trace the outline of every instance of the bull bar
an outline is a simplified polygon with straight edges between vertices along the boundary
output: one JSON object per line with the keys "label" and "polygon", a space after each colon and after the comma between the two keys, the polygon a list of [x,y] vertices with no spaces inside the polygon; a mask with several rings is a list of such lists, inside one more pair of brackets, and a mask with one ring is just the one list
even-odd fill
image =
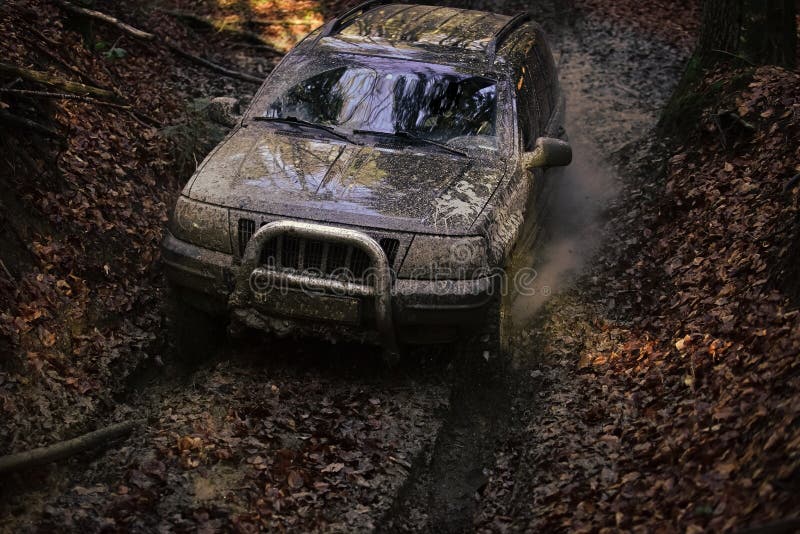
{"label": "bull bar", "polygon": [[[386,254],[378,243],[366,234],[356,230],[288,220],[281,220],[264,225],[255,233],[246,245],[236,279],[235,288],[230,299],[230,307],[246,307],[250,304],[253,291],[250,282],[252,275],[261,276],[272,284],[284,284],[310,290],[335,292],[351,296],[372,298],[374,302],[376,327],[388,358],[395,359],[400,356],[392,314],[392,275]],[[260,266],[261,252],[266,242],[281,235],[297,237],[350,245],[358,248],[367,254],[371,261],[372,285],[368,285],[292,272],[282,272]]]}

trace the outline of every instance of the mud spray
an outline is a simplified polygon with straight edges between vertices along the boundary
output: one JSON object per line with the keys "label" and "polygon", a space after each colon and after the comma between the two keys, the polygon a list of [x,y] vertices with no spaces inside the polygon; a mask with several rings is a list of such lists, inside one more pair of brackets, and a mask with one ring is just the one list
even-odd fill
{"label": "mud spray", "polygon": [[561,174],[546,178],[560,181],[555,185],[554,198],[550,213],[545,222],[545,239],[530,250],[524,251],[516,261],[519,266],[534,267],[536,274],[531,294],[517,295],[511,306],[512,324],[515,330],[523,328],[531,323],[535,315],[550,297],[569,285],[593,254],[600,242],[603,210],[619,191],[619,178],[606,162],[595,145],[578,134],[578,126],[573,123],[568,130],[573,150],[573,162]]}

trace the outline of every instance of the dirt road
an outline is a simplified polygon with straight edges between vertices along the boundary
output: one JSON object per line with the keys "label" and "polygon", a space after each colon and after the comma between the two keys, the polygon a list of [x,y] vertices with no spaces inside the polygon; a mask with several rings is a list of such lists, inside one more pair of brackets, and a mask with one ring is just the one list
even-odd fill
{"label": "dirt road", "polygon": [[[496,461],[496,447],[521,406],[536,404],[535,377],[518,373],[538,343],[528,326],[541,301],[520,308],[522,329],[515,337],[510,361],[497,363],[488,377],[457,366],[457,361],[446,349],[420,352],[393,370],[383,367],[375,351],[359,347],[265,340],[256,336],[227,344],[194,366],[147,366],[129,381],[129,387],[109,410],[108,421],[145,417],[148,422],[116,446],[69,461],[43,481],[15,480],[1,515],[0,529],[170,531],[271,529],[341,531],[472,530],[476,513],[485,518],[488,508],[481,500]],[[577,148],[575,170],[565,179],[571,195],[563,200],[580,219],[556,216],[556,241],[538,262],[543,288],[562,291],[602,237],[586,230],[614,191],[616,178],[611,172],[598,173],[604,156],[638,139],[653,123],[681,68],[685,52],[637,32],[540,1],[535,14],[549,29],[567,97],[572,136]],[[513,391],[533,395],[530,399],[510,398]]]}

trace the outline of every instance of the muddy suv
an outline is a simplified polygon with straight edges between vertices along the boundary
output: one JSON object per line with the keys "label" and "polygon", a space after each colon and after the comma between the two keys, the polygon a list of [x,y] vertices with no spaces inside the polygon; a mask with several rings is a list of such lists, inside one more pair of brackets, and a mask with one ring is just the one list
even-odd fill
{"label": "muddy suv", "polygon": [[553,177],[548,168],[568,165],[572,154],[564,133],[564,103],[551,53],[541,28],[526,15],[512,17],[455,8],[369,2],[341,15],[310,34],[283,59],[259,90],[240,123],[202,163],[179,197],[162,250],[169,279],[184,301],[207,312],[224,314],[239,324],[284,335],[292,333],[379,343],[392,355],[403,345],[470,339],[487,328],[497,335],[516,287],[515,277],[509,274],[515,251],[536,241]]}

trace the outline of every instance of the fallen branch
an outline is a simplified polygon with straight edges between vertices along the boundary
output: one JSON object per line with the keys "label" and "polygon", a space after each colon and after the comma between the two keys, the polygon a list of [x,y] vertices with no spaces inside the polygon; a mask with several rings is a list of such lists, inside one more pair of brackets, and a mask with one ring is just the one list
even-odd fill
{"label": "fallen branch", "polygon": [[252,75],[232,70],[212,62],[201,57],[187,52],[180,48],[169,40],[165,40],[165,45],[179,55],[219,73],[234,78],[258,84],[262,83],[263,79]]}
{"label": "fallen branch", "polygon": [[1,258],[0,260],[0,265],[7,276],[9,281],[13,282],[17,281]]}
{"label": "fallen branch", "polygon": [[113,99],[117,96],[111,91],[64,79],[54,75],[44,72],[27,69],[4,63],[0,63],[0,72],[14,75],[26,80],[61,89],[70,93],[77,94],[92,95],[100,98]]}
{"label": "fallen branch", "polygon": [[800,174],[796,174],[785,184],[783,189],[784,193],[786,193],[790,191],[796,187],[800,181]]}
{"label": "fallen branch", "polygon": [[28,42],[34,46],[42,53],[63,67],[72,72],[91,85],[103,89],[107,89],[103,84],[97,80],[66,61],[52,50],[63,50],[63,46],[58,42],[48,37],[37,29],[31,26],[27,29],[36,37]]}
{"label": "fallen branch", "polygon": [[4,88],[8,89],[13,87],[18,84],[23,80],[17,76],[4,86]]}
{"label": "fallen branch", "polygon": [[56,138],[60,138],[62,137],[57,131],[32,120],[10,113],[4,110],[0,110],[0,122],[2,122],[20,128],[31,130],[47,137]]}
{"label": "fallen branch", "polygon": [[76,100],[114,108],[126,111],[138,122],[146,127],[162,128],[163,126],[159,121],[149,116],[134,109],[131,105],[119,104],[93,98],[86,96],[63,93],[55,93],[43,91],[12,89],[0,88],[0,93],[16,94],[23,96],[47,98]]}
{"label": "fallen branch", "polygon": [[114,26],[126,33],[138,39],[149,40],[155,40],[155,35],[136,28],[130,25],[125,23],[114,17],[101,12],[77,6],[65,0],[58,0],[58,4],[65,9],[74,13],[85,16],[97,19],[106,23]]}
{"label": "fallen branch", "polygon": [[131,106],[100,100],[87,96],[79,95],[68,93],[58,93],[43,91],[16,89],[10,89],[0,88],[0,93],[16,94],[22,96],[23,96],[58,99],[63,99],[83,101],[130,111]]}
{"label": "fallen branch", "polygon": [[284,20],[257,19],[249,20],[249,24],[261,25],[270,26],[316,26],[320,24],[315,21]]}
{"label": "fallen branch", "polygon": [[0,474],[22,470],[60,460],[101,445],[107,445],[110,440],[126,435],[137,425],[143,421],[139,420],[115,424],[70,440],[64,441],[50,446],[39,448],[24,452],[0,457]]}

